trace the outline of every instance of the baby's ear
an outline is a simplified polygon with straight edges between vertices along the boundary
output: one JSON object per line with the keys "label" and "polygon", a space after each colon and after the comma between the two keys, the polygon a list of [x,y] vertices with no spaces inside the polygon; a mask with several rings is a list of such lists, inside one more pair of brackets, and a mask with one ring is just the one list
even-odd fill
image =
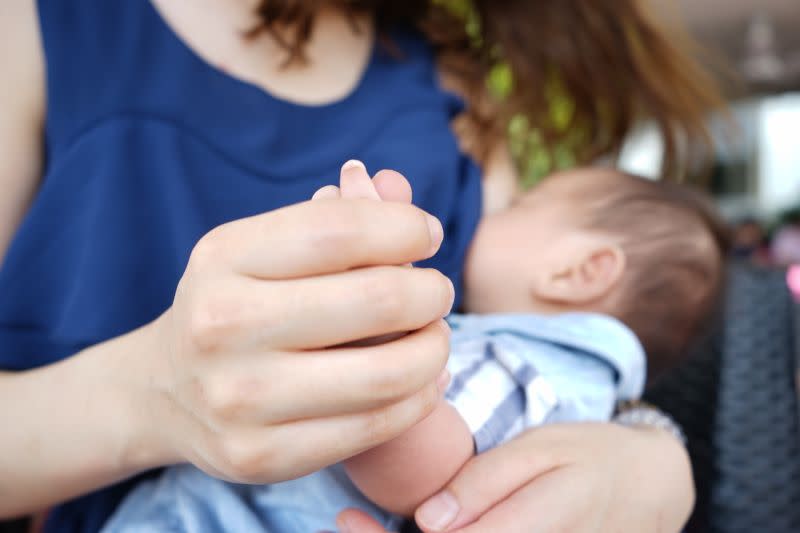
{"label": "baby's ear", "polygon": [[539,277],[533,288],[534,296],[543,300],[564,305],[587,305],[600,300],[610,293],[618,284],[625,270],[626,258],[622,249],[618,245],[599,241],[585,247],[583,250],[576,249],[571,257],[565,257],[566,262],[559,268],[555,268]]}
{"label": "baby's ear", "polygon": [[369,175],[365,166],[361,161],[355,160],[350,160],[343,165],[340,174],[340,193],[342,198],[365,198],[379,200],[381,199]]}

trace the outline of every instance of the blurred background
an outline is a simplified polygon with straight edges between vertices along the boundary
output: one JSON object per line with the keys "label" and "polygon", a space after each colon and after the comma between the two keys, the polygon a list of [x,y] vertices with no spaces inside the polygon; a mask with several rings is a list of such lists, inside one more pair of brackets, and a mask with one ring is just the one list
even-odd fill
{"label": "blurred background", "polygon": [[[712,117],[717,153],[711,164],[710,175],[691,179],[708,185],[726,216],[735,226],[736,254],[761,263],[800,264],[800,0],[654,0],[666,17],[679,17],[702,45],[702,60],[721,76],[732,110],[733,128],[729,117]],[[655,177],[660,164],[661,148],[658,136],[645,126],[632,139],[622,155],[621,165],[627,170]]]}
{"label": "blurred background", "polygon": [[[711,169],[686,178],[709,189],[733,227],[734,253],[742,262],[733,261],[730,275],[720,332],[698,351],[694,362],[651,390],[648,399],[663,407],[687,430],[697,489],[697,506],[686,531],[708,533],[742,533],[756,531],[791,533],[800,531],[800,325],[800,308],[786,291],[787,281],[796,302],[800,302],[800,0],[652,0],[666,17],[678,17],[704,48],[698,53],[723,82],[732,117],[711,117],[716,153],[712,161],[698,161],[696,167]],[[619,162],[624,169],[656,178],[662,157],[658,135],[645,125],[629,142]],[[749,262],[760,266],[789,268],[750,268]]]}

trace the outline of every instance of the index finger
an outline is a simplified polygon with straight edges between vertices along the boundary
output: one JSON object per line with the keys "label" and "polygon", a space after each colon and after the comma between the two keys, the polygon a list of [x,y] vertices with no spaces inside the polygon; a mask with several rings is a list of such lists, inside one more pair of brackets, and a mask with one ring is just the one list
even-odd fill
{"label": "index finger", "polygon": [[420,261],[431,257],[438,251],[443,239],[443,229],[439,220],[413,205],[362,199],[320,199],[291,206],[253,217],[232,222],[218,227],[202,239],[192,255],[211,256],[230,263],[234,270],[241,274],[262,279],[287,279],[341,272],[355,268],[382,265],[398,265]]}

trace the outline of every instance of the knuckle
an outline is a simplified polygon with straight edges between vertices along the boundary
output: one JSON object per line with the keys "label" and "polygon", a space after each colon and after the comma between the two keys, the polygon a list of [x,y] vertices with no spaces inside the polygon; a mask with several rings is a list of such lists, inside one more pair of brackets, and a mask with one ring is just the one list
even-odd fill
{"label": "knuckle", "polygon": [[236,324],[235,309],[226,302],[224,297],[220,295],[221,291],[214,292],[206,289],[199,289],[193,296],[189,309],[188,326],[188,338],[195,350],[201,353],[210,353],[216,351],[235,328]]}
{"label": "knuckle", "polygon": [[363,432],[367,443],[371,446],[378,445],[387,441],[394,437],[396,432],[393,422],[393,414],[391,409],[380,409],[371,413],[365,418]]}
{"label": "knuckle", "polygon": [[413,370],[406,365],[400,364],[388,364],[382,373],[376,376],[372,382],[370,388],[371,396],[382,401],[389,401],[409,394],[415,379]]}
{"label": "knuckle", "polygon": [[389,330],[401,322],[403,312],[406,308],[406,300],[402,286],[403,282],[400,275],[391,274],[389,270],[382,269],[366,279],[361,289],[361,293],[370,312],[371,317],[375,325],[379,329]]}
{"label": "knuckle", "polygon": [[211,380],[205,389],[206,406],[211,415],[217,420],[225,422],[231,422],[239,419],[254,405],[253,392],[258,388],[258,384],[254,383],[254,379],[248,378],[231,378],[227,377]]}
{"label": "knuckle", "polygon": [[352,255],[358,251],[358,243],[363,232],[357,216],[350,210],[341,209],[338,203],[326,203],[323,209],[318,210],[309,215],[310,219],[308,227],[314,230],[308,234],[308,246],[317,253],[339,257]]}
{"label": "knuckle", "polygon": [[436,386],[429,386],[419,393],[414,414],[413,420],[416,421],[420,420],[432,412],[440,402],[440,396]]}
{"label": "knuckle", "polygon": [[220,227],[217,227],[205,234],[195,245],[190,255],[189,262],[189,268],[193,271],[197,271],[205,269],[219,257],[222,252],[222,231]]}
{"label": "knuckle", "polygon": [[222,464],[222,468],[229,477],[243,483],[254,483],[260,481],[260,476],[267,466],[271,464],[269,447],[250,438],[244,438],[238,434],[224,439],[220,442],[220,460]]}

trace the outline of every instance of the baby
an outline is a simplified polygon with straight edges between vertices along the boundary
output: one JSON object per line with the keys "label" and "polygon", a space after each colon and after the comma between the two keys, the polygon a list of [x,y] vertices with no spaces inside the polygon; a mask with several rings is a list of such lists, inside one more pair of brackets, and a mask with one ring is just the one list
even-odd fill
{"label": "baby", "polygon": [[[618,401],[638,398],[646,382],[680,361],[688,345],[711,314],[721,286],[724,250],[723,228],[704,199],[681,187],[649,181],[606,169],[580,169],[551,176],[507,209],[482,220],[467,260],[465,274],[465,308],[471,315],[450,315],[453,332],[448,367],[452,377],[444,399],[431,415],[399,437],[337,465],[296,480],[267,486],[236,485],[213,479],[190,465],[170,468],[157,480],[140,486],[125,500],[103,531],[264,531],[284,533],[309,533],[335,529],[335,515],[348,506],[368,511],[391,530],[426,499],[439,491],[472,456],[503,443],[525,430],[548,423],[609,420]],[[363,167],[342,183],[341,196],[364,195],[378,198]]]}

